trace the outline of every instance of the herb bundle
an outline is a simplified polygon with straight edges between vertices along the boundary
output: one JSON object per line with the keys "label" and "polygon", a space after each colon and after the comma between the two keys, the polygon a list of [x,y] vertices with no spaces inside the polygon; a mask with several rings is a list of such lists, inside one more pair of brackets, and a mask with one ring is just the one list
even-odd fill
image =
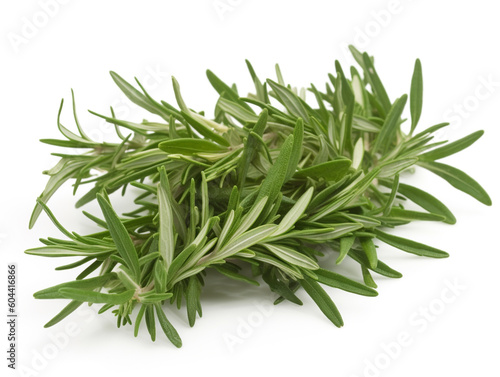
{"label": "herb bundle", "polygon": [[[118,142],[96,142],[87,136],[78,121],[73,96],[73,110],[78,134],[61,125],[59,109],[58,126],[64,140],[46,139],[40,141],[54,146],[84,150],[83,154],[59,153],[60,163],[44,173],[51,178],[38,200],[29,224],[31,228],[43,210],[66,238],[42,238],[43,246],[26,250],[28,254],[49,257],[76,257],[78,261],[56,268],[62,270],[83,267],[75,280],[42,290],[33,295],[39,299],[66,299],[71,301],[45,327],[58,323],[84,303],[102,304],[99,314],[112,309],[119,325],[134,324],[136,336],[143,319],[151,336],[155,340],[157,322],[174,346],[181,347],[181,339],[162,309],[167,302],[181,308],[184,300],[190,326],[202,314],[201,297],[203,285],[210,284],[206,271],[212,269],[228,278],[256,285],[263,281],[277,296],[276,304],[284,300],[303,305],[296,293],[301,286],[334,325],[341,327],[344,320],[321,284],[366,296],[377,296],[373,273],[393,278],[403,276],[378,258],[376,245],[384,243],[413,254],[436,258],[448,257],[445,251],[393,235],[389,229],[417,220],[455,223],[455,216],[441,201],[419,188],[400,182],[400,173],[416,165],[431,171],[484,204],[491,205],[490,197],[477,182],[460,170],[437,161],[462,150],[474,143],[484,132],[478,131],[455,142],[433,142],[433,133],[448,125],[442,122],[415,134],[422,109],[423,84],[420,60],[416,60],[409,97],[410,119],[407,133],[402,131],[402,115],[409,98],[406,94],[391,102],[374,67],[372,57],[351,47],[351,51],[361,70],[351,67],[348,77],[337,61],[323,92],[312,85],[308,90],[315,99],[314,105],[305,101],[305,93],[286,84],[277,65],[277,80],[261,81],[247,61],[256,92],[241,98],[235,85],[227,85],[209,70],[208,79],[219,95],[213,120],[189,108],[184,101],[178,82],[172,79],[177,106],[154,100],[136,79],[136,88],[111,71],[112,79],[129,99],[162,120],[137,123],[116,118],[112,108],[110,115],[94,114],[115,126]],[[76,202],[77,208],[96,199],[102,212],[102,217],[82,211],[86,217],[103,229],[99,232],[83,235],[69,231],[56,219],[47,206],[48,200],[61,185],[71,179],[75,190],[87,183],[93,187]],[[107,195],[131,186],[137,195],[129,212],[119,217]],[[338,254],[334,271],[319,267],[319,245],[326,245]],[[349,257],[359,264],[364,284],[341,275],[342,261]],[[409,201],[421,210],[407,210]],[[137,306],[134,320],[130,317]]]}

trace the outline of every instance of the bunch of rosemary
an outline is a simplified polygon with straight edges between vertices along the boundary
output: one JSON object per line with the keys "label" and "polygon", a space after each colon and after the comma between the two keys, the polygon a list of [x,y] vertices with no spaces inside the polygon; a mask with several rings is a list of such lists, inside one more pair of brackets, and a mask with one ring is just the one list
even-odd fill
{"label": "bunch of rosemary", "polygon": [[[102,304],[99,314],[112,308],[119,325],[132,324],[131,314],[136,306],[135,335],[144,319],[152,339],[156,336],[156,319],[170,341],[179,348],[182,340],[165,315],[163,304],[168,301],[180,308],[184,299],[190,326],[202,312],[200,298],[208,267],[230,278],[258,285],[256,277],[260,277],[278,297],[276,303],[286,300],[302,305],[295,293],[302,286],[329,320],[338,327],[344,325],[341,315],[321,284],[368,296],[377,295],[371,272],[398,279],[402,275],[378,259],[376,244],[382,242],[416,255],[438,258],[449,256],[445,251],[393,235],[385,230],[417,220],[440,221],[453,224],[456,218],[443,203],[423,190],[400,182],[399,174],[415,164],[429,170],[486,205],[492,205],[489,196],[476,181],[460,170],[436,161],[468,147],[483,134],[479,131],[452,143],[432,141],[434,132],[448,125],[441,123],[414,134],[421,113],[423,90],[421,64],[416,60],[409,98],[411,121],[408,134],[401,130],[402,116],[408,98],[405,94],[392,103],[373,65],[373,58],[350,47],[362,72],[350,66],[350,79],[337,62],[323,93],[313,85],[308,89],[317,101],[314,105],[305,102],[305,91],[298,92],[285,82],[277,65],[277,80],[261,81],[247,62],[256,93],[241,98],[235,85],[228,86],[209,70],[208,79],[219,95],[213,120],[189,108],[184,101],[177,80],[172,80],[178,107],[152,99],[137,80],[140,91],[112,71],[112,79],[133,103],[160,117],[164,121],[136,123],[115,118],[113,110],[109,116],[92,113],[114,125],[121,143],[95,142],[85,134],[74,111],[78,135],[57,122],[65,140],[46,139],[41,142],[61,147],[84,149],[84,154],[57,154],[61,162],[45,173],[51,177],[37,202],[30,223],[31,228],[43,210],[67,239],[48,238],[41,240],[44,246],[26,250],[28,254],[50,257],[77,257],[78,261],[56,268],[62,270],[86,266],[74,280],[34,293],[38,299],[69,299],[70,303],[45,326],[53,326],[84,303]],[[67,230],[55,218],[46,204],[57,189],[68,179],[74,179],[74,190],[84,183],[94,185],[77,203],[77,208],[97,198],[104,218],[82,212],[103,230],[84,236]],[[319,243],[339,252],[336,262],[339,266],[346,256],[360,264],[364,285],[340,275],[340,266],[333,271],[321,268],[317,263]],[[108,194],[134,186],[139,193],[134,201],[135,207],[121,217],[113,209]],[[421,211],[404,209],[407,200],[421,207]],[[244,273],[243,265],[251,265],[252,277]],[[98,270],[96,277],[87,277]]]}

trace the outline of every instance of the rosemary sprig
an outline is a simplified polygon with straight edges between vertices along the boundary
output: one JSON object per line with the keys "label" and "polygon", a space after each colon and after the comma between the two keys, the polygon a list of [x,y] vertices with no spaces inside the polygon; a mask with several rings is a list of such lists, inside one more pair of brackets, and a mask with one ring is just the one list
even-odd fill
{"label": "rosemary sprig", "polygon": [[[51,326],[63,319],[84,302],[103,305],[99,313],[112,309],[119,326],[133,323],[131,315],[136,306],[135,336],[143,319],[153,341],[156,337],[156,319],[172,344],[180,348],[181,339],[166,317],[162,304],[169,302],[180,308],[184,299],[190,326],[202,315],[201,294],[209,267],[231,279],[259,286],[258,275],[278,296],[276,303],[286,300],[302,306],[295,292],[302,286],[334,326],[344,325],[339,312],[321,284],[366,296],[377,296],[372,272],[396,279],[403,276],[378,259],[376,244],[386,243],[408,253],[435,258],[448,257],[445,251],[394,235],[387,229],[418,220],[456,223],[455,217],[441,201],[419,188],[400,182],[401,173],[416,165],[431,171],[484,204],[491,205],[490,197],[479,184],[464,172],[437,161],[469,147],[484,133],[480,130],[455,142],[433,142],[433,133],[448,125],[440,123],[414,135],[422,110],[423,87],[421,62],[416,61],[409,97],[404,94],[392,103],[373,65],[373,57],[350,48],[363,73],[350,66],[350,79],[337,61],[323,92],[312,85],[309,89],[316,101],[314,105],[305,101],[305,92],[286,85],[277,66],[277,80],[261,81],[247,60],[256,94],[240,97],[235,85],[226,85],[212,71],[207,71],[208,79],[219,95],[213,120],[189,108],[182,97],[179,83],[173,79],[177,107],[152,98],[136,79],[139,90],[112,71],[111,77],[133,103],[160,117],[161,121],[136,123],[116,118],[112,109],[110,116],[92,113],[114,125],[120,143],[95,142],[84,133],[76,115],[74,96],[72,102],[78,135],[61,125],[59,109],[58,126],[64,140],[45,139],[41,142],[61,147],[83,149],[83,154],[56,154],[62,158],[55,167],[45,172],[50,178],[34,209],[30,222],[31,228],[43,210],[67,239],[42,238],[43,246],[27,250],[28,254],[50,257],[79,257],[77,261],[57,269],[83,268],[75,280],[39,291],[34,296],[40,299],[67,298],[71,302],[45,326]],[[68,231],[56,219],[46,204],[57,189],[70,178],[74,180],[74,191],[87,184],[94,186],[77,201],[77,208],[97,198],[104,219],[84,212],[102,231],[84,236]],[[114,210],[108,195],[118,190],[124,192],[129,185],[138,190],[133,209],[121,217]],[[318,244],[326,244],[339,252],[335,271],[324,270],[318,263]],[[348,257],[359,263],[364,285],[340,274],[342,261]],[[409,133],[404,133],[402,115],[408,101],[412,120]],[[422,208],[418,211],[404,208],[408,200]],[[254,276],[247,276],[241,268],[249,264]]]}

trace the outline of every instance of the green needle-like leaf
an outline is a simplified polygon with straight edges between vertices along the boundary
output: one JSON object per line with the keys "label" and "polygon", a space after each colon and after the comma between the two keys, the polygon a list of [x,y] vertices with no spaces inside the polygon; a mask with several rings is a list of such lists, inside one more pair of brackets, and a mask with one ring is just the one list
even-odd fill
{"label": "green needle-like leaf", "polygon": [[234,103],[236,103],[245,109],[250,112],[252,111],[251,107],[243,101],[241,101],[237,93],[230,87],[221,80],[211,71],[207,69],[206,74],[208,79],[216,91],[222,96],[226,98]]}
{"label": "green needle-like leaf", "polygon": [[134,295],[135,291],[133,290],[129,290],[119,294],[108,294],[91,291],[82,289],[72,288],[59,288],[59,293],[62,297],[78,301],[93,303],[101,303],[108,304],[119,305],[131,300]]}
{"label": "green needle-like leaf", "polygon": [[155,114],[161,115],[165,114],[157,106],[142,93],[136,89],[115,72],[111,71],[110,74],[112,78],[116,84],[122,91],[127,97],[130,100],[137,105]]}
{"label": "green needle-like leaf", "polygon": [[[456,218],[446,206],[436,198],[430,194],[422,190],[407,184],[400,183],[398,187],[398,192],[406,197],[424,209],[432,213],[445,217],[445,222],[451,224],[456,223]],[[382,185],[386,182],[381,181]]]}
{"label": "green needle-like leaf", "polygon": [[225,265],[219,265],[221,266],[216,266],[214,267],[217,271],[226,276],[232,279],[248,283],[257,286],[261,285],[259,283],[259,282],[253,279],[247,277],[224,266]]}
{"label": "green needle-like leaf", "polygon": [[489,206],[492,205],[492,201],[486,191],[472,178],[462,171],[451,166],[441,163],[429,161],[423,162],[424,161],[418,163],[418,164],[439,176],[456,188],[468,194],[482,203]]}
{"label": "green needle-like leaf", "polygon": [[64,283],[48,288],[39,291],[34,294],[34,297],[38,299],[54,299],[63,298],[59,291],[62,288],[72,288],[85,289],[89,290],[103,287],[106,283],[112,279],[117,277],[116,273],[109,273],[104,275],[92,278],[72,281]]}
{"label": "green needle-like leaf", "polygon": [[71,301],[68,305],[63,308],[59,313],[43,326],[46,328],[48,328],[53,326],[58,323],[76,310],[84,303],[81,301]]}
{"label": "green needle-like leaf", "polygon": [[342,318],[338,310],[333,302],[329,296],[325,291],[318,283],[311,279],[306,277],[299,282],[305,290],[318,306],[325,315],[334,325],[338,327],[342,327],[344,323]]}
{"label": "green needle-like leaf", "polygon": [[483,135],[484,131],[480,130],[473,133],[467,136],[456,141],[422,154],[418,156],[419,160],[424,161],[432,161],[447,157],[469,147]]}
{"label": "green needle-like leaf", "polygon": [[392,144],[396,136],[402,113],[406,104],[407,99],[407,95],[403,95],[403,96],[397,99],[392,107],[391,107],[386,119],[375,141],[373,148],[373,153],[377,152],[380,148],[382,150],[382,154],[384,154],[388,151]]}
{"label": "green needle-like leaf", "polygon": [[386,91],[376,71],[371,58],[370,58],[366,52],[362,56],[365,73],[373,89],[385,112],[388,112],[391,107],[391,103]]}
{"label": "green needle-like leaf", "polygon": [[266,243],[262,245],[265,247],[272,253],[279,258],[291,264],[308,269],[315,270],[319,268],[319,266],[314,260],[289,247],[282,245],[270,244]]}
{"label": "green needle-like leaf", "polygon": [[163,166],[160,170],[160,182],[158,185],[158,197],[160,222],[159,225],[159,251],[165,263],[165,269],[168,269],[173,260],[175,248],[173,218],[172,207],[169,196],[168,191],[170,189],[167,175]]}
{"label": "green needle-like leaf", "polygon": [[197,139],[187,138],[185,139],[177,139],[167,140],[159,144],[158,148],[168,153],[174,154],[195,155],[201,153],[222,153],[227,151],[227,149],[219,145],[204,139]]}
{"label": "green needle-like leaf", "polygon": [[128,267],[132,272],[137,282],[140,276],[140,270],[138,258],[135,248],[126,228],[120,220],[108,201],[101,194],[97,194],[97,200],[104,216],[111,236],[116,246],[118,252],[126,263]]}
{"label": "green needle-like leaf", "polygon": [[300,170],[295,173],[295,177],[300,178],[310,178],[320,180],[318,179],[323,179],[327,181],[338,181],[346,175],[349,170],[351,166],[351,161],[347,159],[338,159],[336,160],[329,161]]}
{"label": "green needle-like leaf", "polygon": [[389,218],[398,220],[409,221],[419,220],[428,221],[443,221],[446,219],[444,216],[436,214],[416,211],[402,209],[400,208],[393,208],[388,212]]}
{"label": "green needle-like leaf", "polygon": [[304,135],[304,126],[302,118],[299,118],[296,123],[293,133],[293,140],[292,149],[289,162],[287,172],[284,181],[287,182],[295,173],[299,162],[302,156],[303,145]]}
{"label": "green needle-like leaf", "polygon": [[360,283],[354,281],[348,278],[334,272],[322,268],[315,271],[315,273],[318,277],[318,281],[323,284],[336,288],[337,288],[353,293],[366,296],[377,296],[378,294],[376,291]]}
{"label": "green needle-like leaf", "polygon": [[449,256],[447,252],[425,245],[417,242],[385,233],[379,230],[373,230],[377,238],[386,243],[401,250],[418,255],[436,258],[445,258]]}
{"label": "green needle-like leaf", "polygon": [[410,134],[411,135],[416,127],[421,115],[422,110],[423,98],[423,83],[421,62],[418,58],[416,61],[412,78],[410,96],[411,127]]}
{"label": "green needle-like leaf", "polygon": [[361,237],[360,240],[361,245],[368,259],[371,268],[374,269],[377,267],[378,261],[376,249],[374,244],[371,238],[363,237]]}
{"label": "green needle-like leaf", "polygon": [[282,85],[271,80],[267,80],[267,82],[271,87],[275,93],[278,99],[287,109],[291,114],[298,118],[302,118],[305,122],[309,122],[309,116],[303,104],[297,96],[289,89]]}
{"label": "green needle-like leaf", "polygon": [[197,276],[191,276],[188,280],[188,284],[186,292],[186,304],[189,324],[192,328],[194,326],[196,319],[197,311],[199,304],[201,289]]}
{"label": "green needle-like leaf", "polygon": [[160,304],[154,304],[159,321],[162,329],[169,340],[178,348],[182,347],[182,341],[179,335],[175,329],[168,320]]}
{"label": "green needle-like leaf", "polygon": [[347,237],[342,237],[340,240],[340,248],[339,255],[336,261],[336,264],[340,264],[345,258],[353,245],[355,241],[356,237],[352,236],[345,236]]}
{"label": "green needle-like leaf", "polygon": [[257,195],[256,202],[258,202],[263,198],[268,196],[267,206],[269,206],[273,203],[281,189],[286,177],[291,161],[291,157],[294,139],[293,135],[289,135],[283,145],[280,153],[273,166],[270,168],[266,177],[262,183]]}

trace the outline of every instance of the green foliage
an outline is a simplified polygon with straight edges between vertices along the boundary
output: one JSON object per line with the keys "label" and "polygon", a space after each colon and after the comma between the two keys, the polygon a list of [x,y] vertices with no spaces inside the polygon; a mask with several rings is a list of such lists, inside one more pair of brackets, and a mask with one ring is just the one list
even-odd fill
{"label": "green foliage", "polygon": [[[73,112],[78,135],[61,125],[59,109],[58,126],[64,140],[46,139],[41,141],[55,146],[82,150],[81,154],[55,154],[62,158],[57,165],[44,173],[50,177],[46,187],[38,199],[30,221],[31,228],[43,211],[65,237],[41,239],[43,246],[26,250],[28,254],[50,257],[79,257],[77,261],[61,266],[58,270],[82,268],[75,280],[41,290],[33,295],[39,299],[66,299],[71,301],[46,326],[54,325],[76,310],[82,303],[102,304],[99,314],[113,308],[118,326],[132,324],[131,313],[137,312],[133,331],[136,337],[143,320],[153,342],[156,338],[157,323],[175,347],[182,347],[180,336],[167,318],[165,307],[185,306],[190,327],[202,314],[201,297],[210,269],[231,283],[265,284],[278,295],[276,303],[286,300],[302,306],[297,291],[301,286],[332,323],[340,328],[344,321],[323,285],[370,297],[377,295],[373,273],[392,278],[401,278],[401,274],[380,260],[377,250],[388,244],[405,252],[433,258],[448,257],[445,251],[394,235],[388,229],[414,221],[436,221],[452,224],[457,221],[446,205],[422,189],[403,183],[408,169],[418,166],[427,169],[484,204],[492,205],[488,194],[474,179],[460,170],[437,161],[467,148],[480,138],[484,132],[479,131],[452,143],[431,143],[433,133],[448,125],[440,123],[414,135],[422,113],[423,87],[421,62],[416,61],[409,94],[403,94],[392,102],[375,69],[372,56],[350,48],[361,69],[350,67],[350,79],[337,61],[324,92],[310,85],[315,103],[306,101],[305,92],[286,84],[277,65],[277,80],[260,81],[250,63],[246,61],[256,93],[241,97],[234,85],[228,85],[212,72],[207,70],[207,77],[219,96],[213,119],[188,107],[182,97],[179,83],[173,78],[173,87],[178,107],[152,98],[137,80],[137,88],[112,71],[112,79],[129,99],[159,120],[136,123],[115,118],[113,110],[109,116],[92,113],[116,127],[118,142],[96,142],[87,136],[78,121],[73,98]],[[77,207],[96,199],[104,217],[84,212],[102,230],[81,236],[64,228],[46,204],[60,186],[72,179],[75,193],[82,186],[93,186],[77,201]],[[137,196],[126,213],[119,217],[108,196],[131,186]],[[334,272],[321,266],[319,244],[326,244],[337,254]],[[359,282],[342,275],[342,263],[347,257],[360,265]],[[408,135],[402,128],[408,97],[411,120]],[[404,208],[408,201],[420,206],[421,210]]]}

